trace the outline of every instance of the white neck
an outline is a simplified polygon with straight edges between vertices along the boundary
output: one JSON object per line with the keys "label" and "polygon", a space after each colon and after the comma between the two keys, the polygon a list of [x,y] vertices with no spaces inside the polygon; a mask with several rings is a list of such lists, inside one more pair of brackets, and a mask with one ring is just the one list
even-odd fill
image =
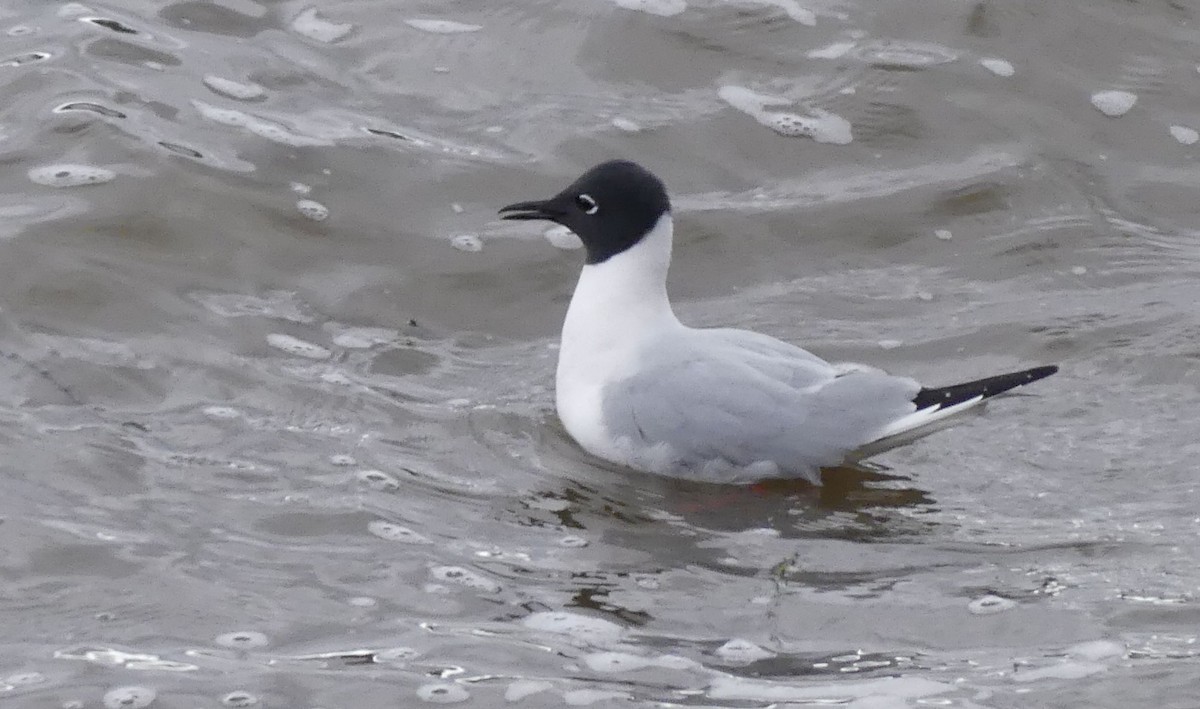
{"label": "white neck", "polygon": [[562,332],[562,356],[575,353],[568,351],[573,349],[604,350],[633,343],[649,331],[679,324],[671,308],[666,291],[666,280],[671,258],[673,223],[669,213],[663,215],[651,231],[635,245],[601,263],[584,265],[572,297]]}

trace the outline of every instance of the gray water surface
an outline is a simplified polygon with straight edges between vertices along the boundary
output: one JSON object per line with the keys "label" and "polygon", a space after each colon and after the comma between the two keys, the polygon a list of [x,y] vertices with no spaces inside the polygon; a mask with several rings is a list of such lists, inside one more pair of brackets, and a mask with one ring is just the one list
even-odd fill
{"label": "gray water surface", "polygon": [[[59,2],[8,0],[0,15],[0,523],[0,704],[17,707],[407,707],[447,701],[469,706],[948,707],[1195,707],[1200,677],[1200,505],[1196,411],[1200,410],[1200,6],[1168,2],[1084,2],[597,0],[574,2]],[[632,156],[662,175],[673,191],[679,229],[670,286],[680,315],[691,324],[750,326],[836,359],[863,361],[937,385],[1054,361],[1062,372],[951,430],[880,458],[881,470],[831,473],[824,487],[721,488],[681,484],[601,467],[570,442],[552,412],[556,336],[583,254],[544,225],[496,221],[498,205],[550,195],[593,162]]]}

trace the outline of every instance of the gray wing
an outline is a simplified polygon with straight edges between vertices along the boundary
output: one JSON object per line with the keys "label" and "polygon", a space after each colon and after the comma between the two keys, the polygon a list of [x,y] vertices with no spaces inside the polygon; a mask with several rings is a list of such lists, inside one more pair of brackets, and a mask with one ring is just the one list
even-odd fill
{"label": "gray wing", "polygon": [[765,461],[778,467],[778,475],[785,477],[814,477],[818,468],[842,463],[847,454],[873,439],[888,423],[916,409],[911,400],[920,388],[915,381],[868,369],[844,370],[802,350],[765,336],[737,331],[699,330],[687,342],[648,348],[643,367],[636,375],[609,386],[605,393],[605,422],[610,432],[646,447],[666,444],[681,468],[699,470],[714,460],[742,468]]}

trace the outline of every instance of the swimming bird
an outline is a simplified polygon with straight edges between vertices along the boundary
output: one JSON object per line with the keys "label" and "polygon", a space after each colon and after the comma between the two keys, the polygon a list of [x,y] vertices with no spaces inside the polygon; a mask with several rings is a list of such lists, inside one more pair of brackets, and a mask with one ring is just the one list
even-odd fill
{"label": "swimming bird", "polygon": [[1042,366],[946,387],[924,387],[915,380],[859,364],[831,363],[799,347],[757,332],[727,328],[692,328],[681,323],[674,313],[665,287],[674,238],[671,204],[662,180],[632,161],[615,160],[596,165],[550,199],[514,203],[499,210],[504,220],[550,220],[568,228],[580,237],[587,254],[563,324],[556,376],[556,410],[566,430],[579,445],[597,458],[640,471],[709,482],[748,483],[771,478],[803,478],[820,485],[820,470],[861,460],[914,440],[945,426],[947,420],[979,405],[991,397],[1056,373],[1058,366]]}

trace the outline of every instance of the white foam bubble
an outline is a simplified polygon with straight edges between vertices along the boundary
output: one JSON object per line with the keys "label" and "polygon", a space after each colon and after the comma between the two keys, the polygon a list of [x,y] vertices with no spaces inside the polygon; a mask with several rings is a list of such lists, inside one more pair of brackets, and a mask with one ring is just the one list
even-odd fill
{"label": "white foam bubble", "polygon": [[228,647],[251,649],[264,647],[268,645],[269,641],[266,635],[260,632],[254,631],[235,631],[220,635],[215,638],[215,642],[220,645]]}
{"label": "white foam bubble", "polygon": [[768,111],[769,107],[791,104],[787,98],[763,94],[737,85],[725,85],[718,90],[718,96],[731,106],[751,116],[761,124],[784,136],[800,136],[809,137],[818,142],[836,144],[849,144],[853,139],[851,123],[842,117],[821,109],[812,109],[812,115],[806,116],[784,112]]}
{"label": "white foam bubble", "polygon": [[568,548],[580,548],[588,546],[589,542],[582,537],[575,535],[567,535],[558,540],[559,545]]}
{"label": "white foam bubble", "polygon": [[634,133],[641,131],[641,126],[633,120],[622,117],[616,117],[611,120],[611,124],[615,127],[625,132]]}
{"label": "white foam bubble", "polygon": [[1184,145],[1191,145],[1196,143],[1200,138],[1200,132],[1192,128],[1180,125],[1172,125],[1169,129],[1170,134],[1180,143]]}
{"label": "white foam bubble", "polygon": [[557,225],[546,230],[543,235],[550,244],[558,248],[566,250],[573,250],[582,248],[583,244],[577,235],[565,226]]}
{"label": "white foam bubble", "polygon": [[553,686],[550,682],[539,680],[517,680],[508,685],[503,696],[507,702],[518,702],[532,695],[551,689]]}
{"label": "white foam bubble", "polygon": [[270,333],[266,338],[268,345],[292,355],[315,360],[322,360],[327,359],[332,355],[331,351],[319,345],[282,333]]}
{"label": "white foam bubble", "polygon": [[1071,268],[1071,273],[1075,275],[1083,275],[1087,273],[1088,269],[1083,266],[1075,266]]}
{"label": "white foam bubble", "polygon": [[1,679],[0,683],[9,687],[14,687],[29,686],[43,683],[47,681],[47,677],[42,673],[35,671],[13,673]]}
{"label": "white foam bubble", "polygon": [[253,100],[263,97],[266,93],[264,87],[251,82],[241,82],[210,74],[204,76],[202,80],[205,86],[219,95],[239,100]]}
{"label": "white foam bubble", "polygon": [[296,17],[291,24],[292,30],[305,37],[325,43],[331,43],[341,39],[350,33],[355,27],[351,24],[334,23],[318,16],[316,8],[309,8]]}
{"label": "white foam bubble", "polygon": [[835,42],[827,46],[809,51],[806,56],[815,59],[836,59],[841,57],[854,48],[855,44],[852,42]]}
{"label": "white foam bubble", "polygon": [[399,482],[395,477],[381,470],[370,469],[360,471],[355,475],[358,480],[372,489],[383,491],[395,490],[400,487]]}
{"label": "white foam bubble", "polygon": [[1096,661],[1126,657],[1126,648],[1124,644],[1116,641],[1108,640],[1096,640],[1078,643],[1067,648],[1067,653],[1073,657],[1086,660]]}
{"label": "white foam bubble", "polygon": [[280,125],[251,115],[239,110],[217,107],[198,100],[193,100],[192,104],[204,118],[220,125],[242,128],[254,135],[288,146],[295,147],[330,145],[331,141],[324,139],[297,133]]}
{"label": "white foam bubble", "polygon": [[103,695],[102,701],[106,709],[141,709],[153,703],[157,695],[155,690],[146,687],[136,686],[127,686],[111,689]]}
{"label": "white foam bubble", "polygon": [[558,634],[568,636],[584,643],[600,646],[610,645],[618,641],[624,633],[624,628],[605,619],[563,611],[546,611],[532,614],[524,619],[523,624],[533,630]]}
{"label": "white foam bubble", "polygon": [[995,58],[983,58],[978,61],[983,67],[994,74],[1003,77],[1012,77],[1015,73],[1015,68],[1011,63],[1003,59]]}
{"label": "white foam bubble", "polygon": [[1120,117],[1127,113],[1134,107],[1138,98],[1136,94],[1130,92],[1117,90],[1111,90],[1098,92],[1092,95],[1091,100],[1093,106],[1109,117]]}
{"label": "white foam bubble", "polygon": [[366,349],[381,344],[385,344],[395,341],[399,336],[398,332],[390,329],[373,327],[354,327],[346,330],[333,337],[333,342],[340,347],[351,349]]}
{"label": "white foam bubble", "polygon": [[420,656],[420,652],[410,647],[398,646],[400,647],[387,648],[374,653],[375,659],[380,662],[397,663],[402,663]]}
{"label": "white foam bubble", "polygon": [[789,99],[782,97],[756,92],[745,87],[734,85],[724,85],[718,91],[718,96],[733,107],[744,112],[754,115],[769,107],[787,105],[793,102]]}
{"label": "white foam bubble", "polygon": [[255,706],[260,703],[257,696],[249,692],[242,690],[235,690],[222,697],[221,701],[225,706],[241,708]]}
{"label": "white foam bubble", "polygon": [[426,32],[438,34],[445,34],[468,33],[480,30],[483,26],[447,20],[414,18],[404,20],[405,24],[415,29]]}
{"label": "white foam bubble", "polygon": [[564,703],[569,706],[588,706],[602,701],[617,700],[629,700],[629,695],[623,692],[606,690],[588,689],[578,689],[565,692],[562,695]]}
{"label": "white foam bubble", "polygon": [[886,350],[897,349],[903,345],[903,341],[898,339],[886,339],[878,341],[879,348]]}
{"label": "white foam bubble", "polygon": [[501,590],[501,585],[470,569],[459,566],[438,566],[430,569],[430,575],[439,580],[460,585],[472,589],[489,593],[494,593]]}
{"label": "white foam bubble", "polygon": [[954,687],[948,684],[915,677],[893,677],[870,680],[836,682],[825,684],[803,684],[765,681],[731,676],[719,675],[711,683],[707,692],[708,699],[757,701],[764,702],[797,702],[831,704],[875,696],[908,699],[920,699],[952,691]]}
{"label": "white foam bubble", "polygon": [[321,203],[310,199],[304,199],[296,201],[296,207],[301,214],[307,218],[318,222],[326,220],[330,213],[328,208]]}
{"label": "white foam bubble", "polygon": [[738,664],[748,664],[760,660],[775,656],[774,653],[746,639],[735,638],[728,641],[714,651],[716,655],[727,662]]}
{"label": "white foam bubble", "polygon": [[816,26],[816,16],[814,12],[802,6],[795,0],[751,0],[755,2],[772,6],[782,9],[787,14],[789,18],[797,22],[806,26]]}
{"label": "white foam bubble", "polygon": [[461,251],[473,253],[481,251],[483,247],[483,242],[477,235],[471,234],[462,234],[452,237],[451,244],[454,248]]}
{"label": "white foam bubble", "polygon": [[614,0],[619,7],[665,17],[677,15],[687,10],[686,0]]}
{"label": "white foam bubble", "polygon": [[71,18],[78,17],[82,15],[87,15],[94,14],[95,11],[83,4],[75,2],[69,2],[60,7],[56,14],[61,18]]}
{"label": "white foam bubble", "polygon": [[113,171],[102,167],[77,164],[53,164],[30,169],[28,173],[29,180],[37,184],[53,187],[74,187],[107,183],[113,180],[117,174]]}
{"label": "white foam bubble", "polygon": [[922,69],[956,61],[959,54],[950,48],[933,43],[881,40],[863,45],[858,54],[866,61],[879,65],[909,69]]}
{"label": "white foam bubble", "polygon": [[842,145],[851,143],[853,139],[851,124],[844,117],[819,109],[814,109],[814,115],[808,116],[782,112],[776,113],[767,112],[760,117],[759,121],[781,135],[811,137],[815,142]]}
{"label": "white foam bubble", "polygon": [[1108,669],[1106,665],[1094,662],[1086,662],[1068,660],[1052,665],[1034,669],[1021,669],[1012,675],[1012,681],[1023,683],[1038,681],[1046,679],[1080,679],[1103,672]]}
{"label": "white foam bubble", "polygon": [[946,229],[939,229],[934,232],[937,239],[943,240],[950,240],[954,237],[951,231]]}
{"label": "white foam bubble", "polygon": [[470,693],[464,688],[456,684],[446,683],[432,683],[417,687],[416,694],[421,700],[432,703],[447,704],[460,703],[466,701],[470,698]]}
{"label": "white foam bubble", "polygon": [[386,540],[412,544],[427,544],[432,542],[429,538],[405,526],[383,520],[375,520],[368,523],[368,531],[376,536]]}
{"label": "white foam bubble", "polygon": [[603,673],[615,673],[635,671],[658,665],[653,659],[622,652],[599,652],[587,655],[583,659],[585,665],[594,672]]}
{"label": "white foam bubble", "polygon": [[1003,612],[1012,609],[1016,607],[1016,602],[999,596],[989,594],[971,601],[968,605],[969,612],[976,615],[988,615]]}
{"label": "white foam bubble", "polygon": [[221,419],[235,419],[240,417],[241,413],[235,408],[223,406],[210,406],[203,409],[203,413],[208,416]]}

